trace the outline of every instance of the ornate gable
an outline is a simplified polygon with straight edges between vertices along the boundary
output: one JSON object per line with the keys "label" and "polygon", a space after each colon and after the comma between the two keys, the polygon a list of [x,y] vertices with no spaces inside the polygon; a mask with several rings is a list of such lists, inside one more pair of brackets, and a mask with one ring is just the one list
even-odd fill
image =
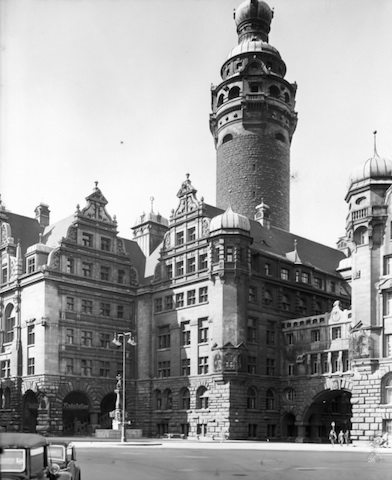
{"label": "ornate gable", "polygon": [[186,174],[186,180],[182,184],[180,190],[178,191],[177,196],[180,200],[179,204],[175,212],[175,216],[182,215],[197,210],[201,206],[202,202],[199,202],[196,197],[197,190],[193,187],[189,179],[189,174]]}
{"label": "ornate gable", "polygon": [[87,204],[85,208],[81,212],[82,215],[90,218],[99,220],[103,222],[112,223],[114,222],[107,212],[105,208],[108,202],[98,187],[98,182],[95,182],[95,187],[93,193],[86,198]]}

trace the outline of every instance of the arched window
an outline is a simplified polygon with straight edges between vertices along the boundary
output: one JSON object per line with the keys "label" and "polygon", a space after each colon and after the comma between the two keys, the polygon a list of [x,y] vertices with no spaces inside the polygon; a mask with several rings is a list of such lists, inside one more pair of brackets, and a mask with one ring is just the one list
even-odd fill
{"label": "arched window", "polygon": [[166,389],[164,392],[163,399],[164,397],[164,409],[169,410],[173,409],[172,393],[170,389]]}
{"label": "arched window", "polygon": [[284,97],[285,98],[285,102],[289,104],[290,102],[290,96],[288,92],[285,92]]}
{"label": "arched window", "polygon": [[276,139],[284,143],[286,142],[286,140],[283,134],[281,133],[277,133],[275,136]]}
{"label": "arched window", "polygon": [[14,335],[15,318],[14,307],[12,304],[8,304],[5,310],[5,317],[4,332],[5,330],[4,337],[4,343],[10,343],[13,341]]}
{"label": "arched window", "polygon": [[269,93],[271,97],[278,98],[279,98],[280,94],[280,90],[279,89],[276,85],[272,85],[269,89]]}
{"label": "arched window", "polygon": [[217,107],[219,107],[223,104],[224,100],[224,95],[222,94],[224,93],[220,94],[218,98]]}
{"label": "arched window", "polygon": [[251,387],[249,389],[248,387],[247,398],[247,408],[250,409],[256,409],[257,407],[257,392],[255,388]]}
{"label": "arched window", "polygon": [[209,396],[208,390],[203,386],[202,386],[198,388],[196,395],[196,408],[200,409],[204,409],[208,408],[208,404]]}
{"label": "arched window", "polygon": [[294,389],[292,388],[288,388],[285,393],[286,395],[287,400],[291,402],[295,401],[296,397],[296,393]]}
{"label": "arched window", "polygon": [[306,303],[305,299],[301,298],[299,298],[298,303],[298,310],[300,314],[305,315],[306,315],[307,311]]}
{"label": "arched window", "polygon": [[275,393],[272,389],[268,389],[266,393],[266,410],[274,410],[276,409],[275,400]]}
{"label": "arched window", "polygon": [[355,244],[359,246],[365,244],[367,240],[367,234],[366,236],[367,231],[366,227],[362,226],[355,230],[354,235],[354,240]]}
{"label": "arched window", "polygon": [[154,403],[153,408],[156,410],[161,410],[163,405],[162,398],[162,392],[158,389],[154,391],[153,397],[153,401]]}
{"label": "arched window", "polygon": [[222,144],[226,143],[232,140],[233,139],[233,135],[232,134],[228,134],[226,135],[225,135],[222,141]]}
{"label": "arched window", "polygon": [[189,410],[190,408],[190,393],[188,389],[189,388],[183,388],[180,392],[180,408],[184,410]]}
{"label": "arched window", "polygon": [[388,377],[383,384],[384,386],[384,390],[383,395],[385,405],[386,404],[392,404],[392,375],[389,375]]}
{"label": "arched window", "polygon": [[240,88],[236,86],[234,87],[232,87],[229,92],[228,99],[230,100],[240,96]]}

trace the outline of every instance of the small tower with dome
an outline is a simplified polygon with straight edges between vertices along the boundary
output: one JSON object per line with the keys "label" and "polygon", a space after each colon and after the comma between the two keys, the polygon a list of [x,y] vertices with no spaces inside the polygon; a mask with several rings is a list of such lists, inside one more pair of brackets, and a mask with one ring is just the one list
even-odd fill
{"label": "small tower with dome", "polygon": [[346,224],[346,238],[351,251],[352,267],[352,315],[356,322],[361,322],[372,331],[374,355],[379,355],[381,346],[377,340],[378,336],[378,329],[381,325],[380,312],[382,308],[382,298],[379,294],[378,285],[380,277],[384,275],[386,266],[384,260],[385,253],[392,254],[386,238],[391,235],[388,219],[388,213],[392,181],[392,161],[381,157],[377,154],[376,139],[376,132],[374,132],[374,151],[373,156],[353,170],[350,176],[348,190],[346,198],[349,208]]}
{"label": "small tower with dome", "polygon": [[295,107],[296,84],[291,84],[285,79],[286,67],[277,49],[269,44],[269,35],[273,12],[263,0],[246,0],[235,11],[234,17],[238,36],[238,45],[232,49],[221,67],[221,84],[212,87],[212,112],[210,116],[210,127],[214,140],[217,153],[216,195],[217,207],[225,209],[230,205],[234,211],[253,219],[256,213],[256,208],[263,199],[271,208],[272,225],[288,231],[290,226],[290,145],[297,122]]}

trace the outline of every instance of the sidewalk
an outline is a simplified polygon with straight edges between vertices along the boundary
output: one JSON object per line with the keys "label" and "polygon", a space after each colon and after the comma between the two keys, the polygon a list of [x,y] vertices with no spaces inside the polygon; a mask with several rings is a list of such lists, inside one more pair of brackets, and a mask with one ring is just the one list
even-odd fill
{"label": "sidewalk", "polygon": [[[237,440],[224,440],[226,441],[207,439],[166,439],[162,438],[156,439],[147,438],[135,439],[122,443],[117,440],[100,439],[96,439],[92,437],[59,437],[56,439],[71,442],[79,449],[88,448],[110,448],[143,447],[177,448],[192,449],[230,449],[253,450],[267,450],[274,451],[278,450],[287,451],[324,451],[329,452],[333,451],[338,454],[348,452],[369,452],[376,451],[383,454],[392,455],[392,448],[374,448],[366,443],[345,445],[344,446],[327,444],[307,443],[277,442]],[[51,437],[52,442],[56,437]]]}

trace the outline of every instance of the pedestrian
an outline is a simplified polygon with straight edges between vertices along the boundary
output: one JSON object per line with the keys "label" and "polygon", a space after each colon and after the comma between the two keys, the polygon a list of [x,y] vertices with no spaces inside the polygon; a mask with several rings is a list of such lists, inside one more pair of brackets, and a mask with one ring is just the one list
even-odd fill
{"label": "pedestrian", "polygon": [[330,433],[329,434],[329,439],[332,445],[332,447],[335,443],[337,438],[336,433],[334,429],[331,429]]}
{"label": "pedestrian", "polygon": [[342,445],[343,447],[344,441],[344,434],[342,430],[341,429],[338,435],[338,441],[341,447]]}
{"label": "pedestrian", "polygon": [[349,430],[346,430],[344,433],[344,440],[346,445],[348,446],[349,444]]}

